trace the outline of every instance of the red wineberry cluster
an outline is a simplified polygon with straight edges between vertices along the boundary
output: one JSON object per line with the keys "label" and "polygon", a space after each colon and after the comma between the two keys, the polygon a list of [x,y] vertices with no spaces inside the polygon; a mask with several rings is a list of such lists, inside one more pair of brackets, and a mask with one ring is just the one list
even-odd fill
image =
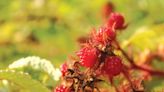
{"label": "red wineberry cluster", "polygon": [[[107,4],[104,9],[104,13],[106,17],[105,20],[106,18],[106,23],[97,30],[94,29],[89,37],[85,37],[81,39],[80,38],[80,43],[82,43],[81,49],[80,50],[76,52],[77,57],[72,57],[70,63],[64,63],[61,67],[62,79],[61,77],[62,84],[54,89],[53,92],[101,92],[99,88],[97,86],[98,83],[103,81],[106,79],[110,80],[111,85],[115,87],[116,91],[117,92],[143,92],[144,88],[142,84],[143,79],[145,79],[145,75],[141,74],[142,77],[138,79],[136,77],[135,81],[130,75],[133,70],[140,70],[145,72],[149,74],[150,75],[159,75],[164,77],[164,72],[160,71],[156,71],[152,69],[146,68],[142,66],[137,65],[131,57],[122,49],[117,41],[117,30],[121,30],[126,28],[128,24],[125,24],[125,20],[123,15],[119,13],[113,13],[113,8],[112,4]],[[124,81],[117,86],[119,87],[116,87],[112,79],[116,76],[120,75],[122,72],[123,76],[128,82],[124,83]],[[117,50],[121,52],[121,53],[129,63],[125,65],[123,62],[123,60],[120,56],[115,53],[115,50]],[[104,92],[108,92],[110,91],[106,91]]]}
{"label": "red wineberry cluster", "polygon": [[[78,66],[86,68],[84,70],[79,70],[74,63],[72,67],[70,67],[69,68],[65,62],[61,67],[62,76],[64,80],[70,79],[71,78],[73,79],[71,84],[73,85],[65,87],[63,85],[56,88],[55,91],[56,92],[68,92],[72,91],[79,92],[79,90],[87,90],[87,92],[92,92],[96,87],[90,85],[95,82],[101,81],[102,80],[98,79],[102,74],[105,78],[106,75],[110,80],[114,78],[113,77],[118,75],[122,72],[123,66],[122,59],[114,53],[114,48],[115,50],[114,43],[116,39],[116,30],[118,29],[122,29],[124,26],[124,18],[121,14],[117,13],[111,13],[111,15],[106,24],[98,29],[98,31],[94,31],[87,42],[82,47],[76,54],[78,57],[78,58],[75,63],[79,63],[79,65]],[[92,91],[88,91],[88,89],[86,89],[86,86],[91,88],[93,90]],[[67,87],[71,89],[66,91],[66,89]],[[74,68],[73,67],[76,67],[76,69]]]}

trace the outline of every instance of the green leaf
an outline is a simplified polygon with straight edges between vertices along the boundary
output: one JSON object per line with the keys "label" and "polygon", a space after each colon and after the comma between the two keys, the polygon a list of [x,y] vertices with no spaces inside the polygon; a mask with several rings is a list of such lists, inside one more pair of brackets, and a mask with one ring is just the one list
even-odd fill
{"label": "green leaf", "polygon": [[148,81],[146,81],[144,82],[146,86],[145,88],[146,92],[162,92],[164,89],[163,90],[164,84],[163,78],[158,77],[154,77],[152,80]]}
{"label": "green leaf", "polygon": [[133,46],[134,50],[137,50],[142,51],[146,49],[154,50],[158,47],[156,46],[163,45],[164,45],[164,33],[163,28],[164,30],[164,25],[155,25],[157,26],[150,27],[146,26],[142,27],[137,30],[136,31],[128,40],[125,41],[127,42],[123,42],[123,48],[125,48],[129,45]]}
{"label": "green leaf", "polygon": [[28,90],[30,92],[50,92],[48,88],[47,88],[39,82],[35,80],[32,79],[29,75],[22,72],[18,72],[11,70],[0,70],[0,79],[8,80],[8,81],[13,83],[19,86],[23,89]]}

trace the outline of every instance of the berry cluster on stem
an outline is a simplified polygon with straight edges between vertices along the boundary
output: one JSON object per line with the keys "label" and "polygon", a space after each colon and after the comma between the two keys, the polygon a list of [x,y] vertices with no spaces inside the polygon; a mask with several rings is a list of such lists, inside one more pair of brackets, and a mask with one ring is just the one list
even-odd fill
{"label": "berry cluster on stem", "polygon": [[[137,82],[131,78],[130,73],[131,70],[139,70],[144,71],[150,74],[151,75],[155,75],[164,76],[164,72],[160,71],[151,70],[140,66],[136,65],[133,59],[129,57],[127,53],[120,47],[119,43],[116,38],[117,38],[117,31],[125,29],[127,26],[127,24],[125,24],[124,16],[122,14],[113,12],[115,13],[111,13],[109,19],[107,19],[106,23],[97,30],[95,29],[93,30],[85,43],[83,43],[80,50],[76,52],[76,57],[75,57],[71,59],[71,63],[64,63],[61,67],[62,76],[61,81],[62,79],[61,85],[57,86],[54,90],[54,92],[102,92],[100,87],[99,89],[98,85],[102,82],[109,81],[114,88],[115,88],[116,92],[143,92],[144,88],[142,86],[141,81],[137,80]],[[128,81],[128,85],[122,85],[118,88],[115,84],[113,80],[116,76],[122,75]],[[115,52],[116,50],[121,52],[124,57],[126,58],[129,63],[129,65],[124,64],[123,59],[121,56],[116,54]]]}

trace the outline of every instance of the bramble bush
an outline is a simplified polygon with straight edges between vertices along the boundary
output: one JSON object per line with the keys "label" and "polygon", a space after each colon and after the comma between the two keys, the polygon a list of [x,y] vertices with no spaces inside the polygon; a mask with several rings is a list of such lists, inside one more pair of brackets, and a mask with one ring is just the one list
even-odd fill
{"label": "bramble bush", "polygon": [[[69,59],[64,62],[60,67],[60,69],[54,67],[51,61],[35,56],[31,56],[24,58],[18,59],[20,60],[15,61],[11,64],[6,69],[0,70],[0,79],[4,85],[11,85],[15,84],[23,88],[19,92],[114,92],[147,92],[146,83],[152,80],[154,76],[161,78],[164,78],[164,71],[157,69],[152,66],[152,63],[156,62],[155,59],[162,61],[164,61],[164,48],[163,44],[158,43],[164,42],[162,34],[164,33],[160,31],[156,33],[153,31],[159,29],[154,27],[154,30],[146,31],[139,31],[134,34],[130,40],[125,43],[121,43],[117,38],[118,36],[125,32],[126,34],[126,29],[130,23],[126,23],[126,20],[123,14],[114,11],[114,7],[111,2],[106,4],[103,8],[102,12],[104,23],[98,28],[93,28],[88,36],[79,38],[80,50],[76,51],[75,55],[69,56]],[[158,45],[154,51],[148,50],[150,49],[145,49],[141,52],[136,52],[138,51],[133,50],[133,43],[137,46],[142,49],[141,45],[150,46],[150,48],[155,48],[151,45],[155,43]],[[58,81],[57,86],[46,85],[45,81],[51,81],[52,84],[57,82],[54,81]],[[160,36],[157,40],[156,36]],[[138,58],[134,58],[137,54]]]}
{"label": "bramble bush", "polygon": [[[164,76],[164,72],[162,71],[158,71],[145,67],[141,65],[137,65],[134,61],[134,59],[128,55],[128,53],[123,50],[120,46],[119,41],[118,43],[117,38],[118,32],[126,28],[127,25],[122,14],[113,12],[115,13],[111,13],[109,19],[107,19],[106,23],[97,30],[93,29],[91,33],[84,43],[81,43],[81,49],[76,53],[78,57],[73,57],[66,63],[65,63],[61,66],[61,70],[62,74],[61,84],[54,89],[54,92],[107,92],[111,91],[106,89],[108,88],[99,87],[102,82],[108,82],[114,87],[116,92],[144,92],[145,88],[144,87],[143,81],[148,79],[148,77],[154,76],[154,75],[163,77]],[[116,85],[113,80],[116,76],[120,76],[121,80]],[[140,72],[139,76],[133,76],[135,72]],[[125,63],[125,58],[127,61],[127,63]],[[71,64],[68,62],[72,62]]]}

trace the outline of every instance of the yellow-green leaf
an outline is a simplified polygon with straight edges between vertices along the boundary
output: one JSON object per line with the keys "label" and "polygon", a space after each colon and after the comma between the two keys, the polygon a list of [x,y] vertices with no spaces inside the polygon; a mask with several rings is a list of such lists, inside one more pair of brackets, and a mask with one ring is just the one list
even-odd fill
{"label": "yellow-green leaf", "polygon": [[19,86],[23,89],[28,90],[30,92],[50,92],[48,88],[47,88],[39,82],[35,80],[32,79],[29,75],[22,72],[18,72],[11,70],[0,70],[0,79],[8,80],[8,81],[13,83]]}

